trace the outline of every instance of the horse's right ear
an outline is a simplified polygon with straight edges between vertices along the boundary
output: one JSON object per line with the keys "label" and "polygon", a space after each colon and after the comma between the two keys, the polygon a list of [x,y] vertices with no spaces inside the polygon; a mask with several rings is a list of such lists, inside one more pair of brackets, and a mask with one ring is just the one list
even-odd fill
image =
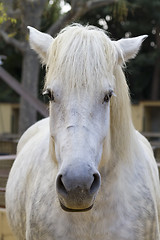
{"label": "horse's right ear", "polygon": [[32,27],[28,26],[27,28],[29,29],[29,42],[31,47],[40,57],[43,63],[46,64],[47,62],[47,56],[48,50],[50,46],[53,41],[53,39],[49,34],[43,33],[39,31]]}
{"label": "horse's right ear", "polygon": [[118,53],[118,60],[120,64],[123,63],[125,62],[123,61],[128,61],[130,59],[134,59],[137,54],[140,48],[142,43],[148,36],[149,35],[143,35],[141,36],[121,39],[117,41],[114,41],[115,46],[117,47]]}

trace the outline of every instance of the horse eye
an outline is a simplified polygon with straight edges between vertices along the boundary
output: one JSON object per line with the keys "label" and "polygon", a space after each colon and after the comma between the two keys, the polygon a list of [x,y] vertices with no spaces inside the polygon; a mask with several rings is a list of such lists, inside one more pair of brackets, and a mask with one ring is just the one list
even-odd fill
{"label": "horse eye", "polygon": [[104,102],[108,102],[109,100],[110,99],[108,94],[106,94],[104,98]]}
{"label": "horse eye", "polygon": [[110,99],[113,94],[113,91],[111,90],[105,95],[104,100],[104,102],[109,102]]}
{"label": "horse eye", "polygon": [[53,92],[49,89],[47,89],[47,90],[43,92],[43,95],[48,97],[49,101],[54,101],[54,97]]}

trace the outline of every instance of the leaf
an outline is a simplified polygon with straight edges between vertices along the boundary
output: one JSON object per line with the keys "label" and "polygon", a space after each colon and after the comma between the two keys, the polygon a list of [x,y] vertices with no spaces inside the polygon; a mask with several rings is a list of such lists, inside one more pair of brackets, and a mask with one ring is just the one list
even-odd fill
{"label": "leaf", "polygon": [[8,17],[6,11],[5,11],[3,3],[0,3],[0,24],[5,23],[3,22],[10,21],[12,23],[16,24],[16,22],[17,22],[15,18]]}

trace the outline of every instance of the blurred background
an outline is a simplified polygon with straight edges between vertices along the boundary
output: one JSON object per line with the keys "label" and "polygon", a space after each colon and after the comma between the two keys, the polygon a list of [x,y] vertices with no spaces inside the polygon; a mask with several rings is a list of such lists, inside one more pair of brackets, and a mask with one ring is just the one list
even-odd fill
{"label": "blurred background", "polygon": [[55,37],[58,32],[67,25],[76,22],[83,24],[91,24],[99,27],[107,31],[110,37],[115,40],[146,34],[148,34],[148,38],[144,42],[141,50],[137,57],[128,63],[125,72],[130,91],[133,121],[136,128],[148,138],[152,145],[157,161],[160,161],[160,0],[65,0],[0,0],[0,205],[1,209],[0,214],[0,239],[14,239],[8,228],[5,216],[5,202],[4,197],[5,191],[5,187],[9,171],[15,158],[17,141],[22,133],[31,125],[41,118],[48,116],[47,108],[44,100],[42,94],[45,72],[45,67],[41,68],[39,61],[36,55],[30,48],[28,42],[28,33],[27,26],[29,25],[34,27],[41,31],[48,33]]}

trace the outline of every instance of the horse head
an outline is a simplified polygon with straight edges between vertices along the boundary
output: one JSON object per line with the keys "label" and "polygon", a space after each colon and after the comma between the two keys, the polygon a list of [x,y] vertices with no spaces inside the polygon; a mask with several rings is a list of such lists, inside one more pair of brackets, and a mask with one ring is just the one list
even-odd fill
{"label": "horse head", "polygon": [[101,176],[99,170],[102,163],[102,155],[103,149],[107,150],[106,165],[111,153],[111,140],[112,140],[110,115],[112,103],[116,97],[117,93],[115,69],[129,59],[134,57],[138,51],[142,42],[146,36],[142,36],[128,39],[122,39],[118,41],[113,41],[102,31],[96,28],[88,26],[73,25],[66,28],[54,39],[48,34],[42,33],[29,26],[30,32],[30,42],[31,46],[39,55],[42,60],[47,66],[47,72],[44,90],[44,94],[47,94],[50,100],[50,132],[51,144],[54,146],[58,171],[56,179],[56,189],[60,203],[63,209],[67,211],[85,211],[91,209],[101,184]]}

